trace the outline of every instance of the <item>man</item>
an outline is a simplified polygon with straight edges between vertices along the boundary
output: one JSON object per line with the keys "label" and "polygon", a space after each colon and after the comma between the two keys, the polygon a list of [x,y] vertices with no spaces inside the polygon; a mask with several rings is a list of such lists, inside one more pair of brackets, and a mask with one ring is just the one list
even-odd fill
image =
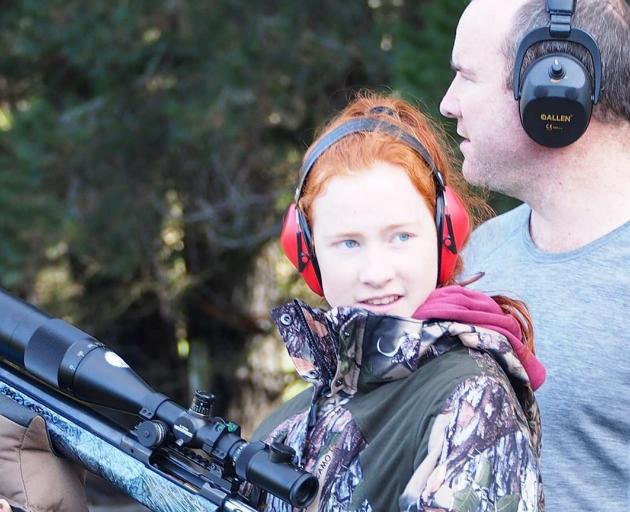
{"label": "man", "polygon": [[[541,408],[543,432],[543,480],[548,511],[630,511],[630,8],[626,0],[578,0],[572,25],[589,33],[598,44],[604,64],[602,93],[586,132],[574,143],[562,148],[547,148],[531,140],[521,126],[518,103],[512,95],[512,76],[517,48],[524,35],[534,28],[550,25],[544,0],[472,0],[459,21],[451,60],[456,75],[441,104],[441,114],[456,119],[463,157],[463,174],[469,182],[521,199],[525,204],[480,226],[475,232],[465,256],[465,270],[468,275],[483,271],[486,275],[473,285],[489,293],[505,293],[525,301],[531,309],[536,333],[537,353],[548,369],[547,382],[537,394]],[[592,70],[589,54],[571,43],[554,43],[553,49],[565,49]],[[537,56],[550,52],[550,42],[533,49]],[[526,57],[523,70],[533,59]]]}

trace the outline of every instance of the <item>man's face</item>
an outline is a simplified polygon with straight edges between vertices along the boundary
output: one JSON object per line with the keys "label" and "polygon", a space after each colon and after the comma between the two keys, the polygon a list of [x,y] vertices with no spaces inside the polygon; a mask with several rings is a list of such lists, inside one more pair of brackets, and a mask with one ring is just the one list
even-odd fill
{"label": "man's face", "polygon": [[348,176],[336,176],[327,183],[323,192],[314,200],[312,219],[315,251],[320,269],[325,298],[331,306],[352,306],[364,308],[376,313],[410,317],[435,288],[437,277],[437,235],[433,216],[425,201],[402,168],[386,163],[378,163],[371,167]]}
{"label": "man's face", "polygon": [[440,105],[441,113],[445,116],[457,119],[457,132],[465,140],[459,145],[464,158],[462,173],[470,183],[517,196],[520,190],[531,177],[524,171],[536,145],[528,139],[520,124],[518,102],[514,100],[512,92],[506,86],[505,76],[507,63],[501,49],[515,12],[523,0],[507,2],[500,0],[473,0],[460,18],[453,49],[451,65],[456,74]]}

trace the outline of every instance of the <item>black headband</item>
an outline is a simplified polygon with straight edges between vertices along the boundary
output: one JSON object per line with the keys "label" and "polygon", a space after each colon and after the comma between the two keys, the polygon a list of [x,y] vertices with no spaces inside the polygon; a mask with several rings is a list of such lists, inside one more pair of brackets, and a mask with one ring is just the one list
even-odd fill
{"label": "black headband", "polygon": [[404,131],[397,126],[386,121],[369,117],[360,117],[348,121],[333,130],[321,139],[309,154],[307,159],[303,164],[300,173],[300,180],[295,195],[296,204],[301,196],[304,185],[310,171],[319,157],[333,145],[349,135],[364,132],[380,132],[389,134],[393,137],[403,140],[419,154],[429,166],[435,178],[438,187],[442,192],[445,187],[445,181],[443,175],[437,168],[427,149],[424,146],[417,138]]}
{"label": "black headband", "polygon": [[571,26],[572,17],[575,11],[576,0],[547,0],[546,6],[550,17],[549,27],[541,27],[533,30],[526,34],[519,46],[515,60],[513,79],[513,93],[516,100],[521,98],[521,78],[523,62],[527,50],[537,43],[548,41],[565,41],[577,44],[586,49],[590,55],[593,63],[594,81],[592,100],[594,104],[598,103],[601,91],[602,73],[602,64],[601,55],[598,47],[591,35],[580,29]]}

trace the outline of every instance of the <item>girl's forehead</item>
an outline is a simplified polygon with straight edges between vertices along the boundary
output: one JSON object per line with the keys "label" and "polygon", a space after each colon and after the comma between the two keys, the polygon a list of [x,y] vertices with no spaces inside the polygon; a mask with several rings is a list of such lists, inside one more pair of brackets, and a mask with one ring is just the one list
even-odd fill
{"label": "girl's forehead", "polygon": [[431,215],[423,197],[402,168],[387,163],[378,163],[372,167],[347,175],[336,176],[330,179],[327,185],[313,203],[313,220],[315,225],[330,231],[337,231],[347,229],[360,229],[374,227],[380,227],[424,221],[428,215],[432,222]]}
{"label": "girl's forehead", "polygon": [[348,194],[350,190],[359,193],[381,193],[385,195],[391,194],[395,190],[399,190],[403,192],[419,193],[406,172],[402,167],[391,163],[378,161],[369,167],[351,170],[349,173],[334,175],[328,179],[322,191],[319,195],[334,193]]}
{"label": "girl's forehead", "polygon": [[377,199],[380,204],[406,202],[415,202],[419,199],[424,199],[404,169],[399,166],[384,162],[377,162],[371,167],[364,169],[359,169],[349,174],[338,175],[330,178],[314,202],[321,202],[322,199],[360,205]]}

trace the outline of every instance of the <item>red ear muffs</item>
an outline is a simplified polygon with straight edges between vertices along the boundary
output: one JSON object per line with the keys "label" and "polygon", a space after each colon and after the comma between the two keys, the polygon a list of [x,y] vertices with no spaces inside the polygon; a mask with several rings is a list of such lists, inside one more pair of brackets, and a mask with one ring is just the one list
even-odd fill
{"label": "red ear muffs", "polygon": [[[439,271],[438,284],[445,284],[453,277],[457,264],[459,252],[468,239],[471,229],[471,219],[461,199],[450,187],[445,187],[444,196],[438,208],[444,210],[442,215],[439,211],[436,224],[441,232],[438,234],[439,258],[438,265]],[[293,202],[286,212],[280,239],[285,254],[301,275],[311,290],[322,297],[323,291],[319,270],[310,239],[310,235],[306,235],[300,224],[298,217],[302,215]]]}
{"label": "red ear muffs", "polygon": [[[315,255],[309,226],[306,218],[296,205],[299,200],[309,173],[318,158],[333,145],[343,138],[354,133],[377,131],[387,133],[406,142],[425,160],[431,169],[437,188],[436,215],[435,219],[438,236],[438,285],[445,284],[453,277],[457,264],[459,251],[463,246],[469,235],[471,227],[470,218],[462,200],[446,184],[442,173],[438,170],[429,153],[419,140],[412,135],[403,131],[397,126],[379,119],[369,117],[353,118],[327,134],[308,154],[302,168],[300,181],[296,191],[295,202],[290,205],[285,215],[281,236],[281,244],[288,258],[302,276],[308,285],[317,295],[324,296],[320,272]],[[382,113],[374,109],[373,113]]]}
{"label": "red ear muffs", "polygon": [[[280,239],[284,251],[289,260],[296,268],[312,291],[323,297],[323,290],[318,268],[309,234],[305,235],[305,231],[302,227],[299,218],[302,214],[297,208],[293,202],[286,212]],[[305,220],[306,219],[302,219],[302,224]]]}
{"label": "red ear muffs", "polygon": [[449,187],[445,187],[444,194],[444,213],[441,219],[436,219],[436,224],[441,232],[438,233],[439,259],[439,271],[438,284],[445,284],[453,277],[457,264],[459,252],[468,239],[471,229],[471,219],[460,197]]}

